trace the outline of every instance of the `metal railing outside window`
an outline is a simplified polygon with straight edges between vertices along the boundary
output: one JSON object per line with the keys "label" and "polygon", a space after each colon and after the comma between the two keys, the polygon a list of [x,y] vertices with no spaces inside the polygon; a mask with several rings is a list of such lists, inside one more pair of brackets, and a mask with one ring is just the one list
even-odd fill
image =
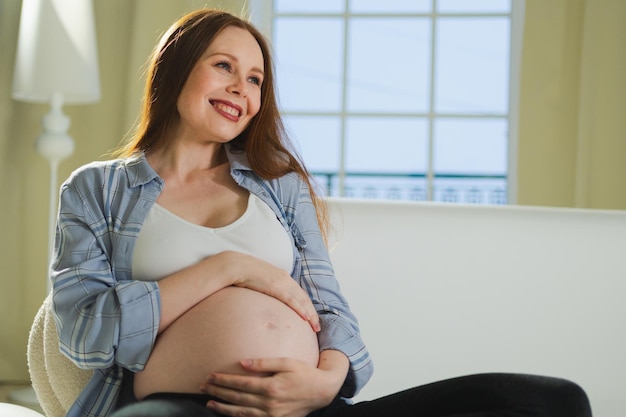
{"label": "metal railing outside window", "polygon": [[[371,172],[345,173],[343,194],[339,187],[338,173],[332,172],[312,172],[322,195],[336,197],[340,196],[352,198],[421,201],[428,201],[427,177],[426,173],[377,173]],[[487,204],[498,205],[507,204],[506,177],[501,175],[479,175],[441,174],[437,177],[448,182],[434,188],[435,201],[469,204]]]}

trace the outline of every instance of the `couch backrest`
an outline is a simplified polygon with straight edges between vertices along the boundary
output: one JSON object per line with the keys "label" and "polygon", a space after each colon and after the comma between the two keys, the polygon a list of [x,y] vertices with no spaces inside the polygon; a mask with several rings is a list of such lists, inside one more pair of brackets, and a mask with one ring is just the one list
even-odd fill
{"label": "couch backrest", "polygon": [[463,206],[428,203],[373,202],[330,198],[331,217],[334,224],[332,258],[341,285],[360,321],[363,335],[375,361],[375,376],[357,399],[367,399],[412,386],[459,375],[494,371],[530,373],[557,376],[573,380],[583,386],[589,394],[596,417],[626,415],[625,375],[626,363],[626,212],[501,206]]}

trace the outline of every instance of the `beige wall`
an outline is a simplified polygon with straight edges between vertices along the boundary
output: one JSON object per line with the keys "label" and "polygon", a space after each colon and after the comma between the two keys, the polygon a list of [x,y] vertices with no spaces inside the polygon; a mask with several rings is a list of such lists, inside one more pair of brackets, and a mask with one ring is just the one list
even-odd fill
{"label": "beige wall", "polygon": [[521,72],[518,157],[518,204],[615,209],[626,209],[626,46],[626,3],[622,0],[526,0],[525,31]]}
{"label": "beige wall", "polygon": [[[521,81],[519,160],[519,202],[523,204],[592,207],[626,209],[626,145],[624,136],[626,113],[626,50],[620,40],[626,39],[626,3],[621,0],[527,0],[526,26]],[[3,235],[0,246],[0,381],[28,379],[25,350],[30,323],[45,294],[49,173],[46,161],[35,152],[33,143],[40,130],[40,121],[48,106],[16,102],[10,96],[20,4],[19,0],[0,0],[0,229]],[[76,152],[60,165],[59,178],[64,178],[77,166],[100,157],[117,144],[131,127],[137,112],[142,85],[141,68],[160,33],[177,17],[188,10],[205,5],[226,6],[233,12],[240,12],[246,0],[94,0],[101,75],[102,99],[96,104],[85,106],[67,106],[65,110],[72,120],[70,131],[76,142]]]}

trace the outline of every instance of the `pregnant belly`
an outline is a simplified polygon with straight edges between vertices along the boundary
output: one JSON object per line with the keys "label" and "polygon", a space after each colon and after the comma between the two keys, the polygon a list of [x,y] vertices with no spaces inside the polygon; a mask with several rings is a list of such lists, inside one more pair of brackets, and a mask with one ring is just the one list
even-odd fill
{"label": "pregnant belly", "polygon": [[246,373],[239,364],[240,360],[248,358],[269,358],[288,357],[304,361],[313,366],[317,366],[319,353],[317,338],[310,325],[285,304],[270,296],[246,288],[227,287],[210,296],[183,315],[159,335],[145,369],[135,374],[134,383],[135,396],[139,399],[156,392],[176,392],[197,393],[200,385],[210,373],[215,371],[242,374]]}

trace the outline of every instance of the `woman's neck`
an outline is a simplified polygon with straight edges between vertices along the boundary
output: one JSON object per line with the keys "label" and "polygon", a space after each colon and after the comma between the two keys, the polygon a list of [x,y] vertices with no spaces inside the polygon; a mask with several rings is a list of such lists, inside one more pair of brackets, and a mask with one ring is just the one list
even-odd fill
{"label": "woman's neck", "polygon": [[184,178],[202,171],[210,171],[228,162],[224,145],[219,143],[201,144],[178,144],[174,143],[150,152],[147,156],[148,161],[159,174],[162,178],[169,177]]}

